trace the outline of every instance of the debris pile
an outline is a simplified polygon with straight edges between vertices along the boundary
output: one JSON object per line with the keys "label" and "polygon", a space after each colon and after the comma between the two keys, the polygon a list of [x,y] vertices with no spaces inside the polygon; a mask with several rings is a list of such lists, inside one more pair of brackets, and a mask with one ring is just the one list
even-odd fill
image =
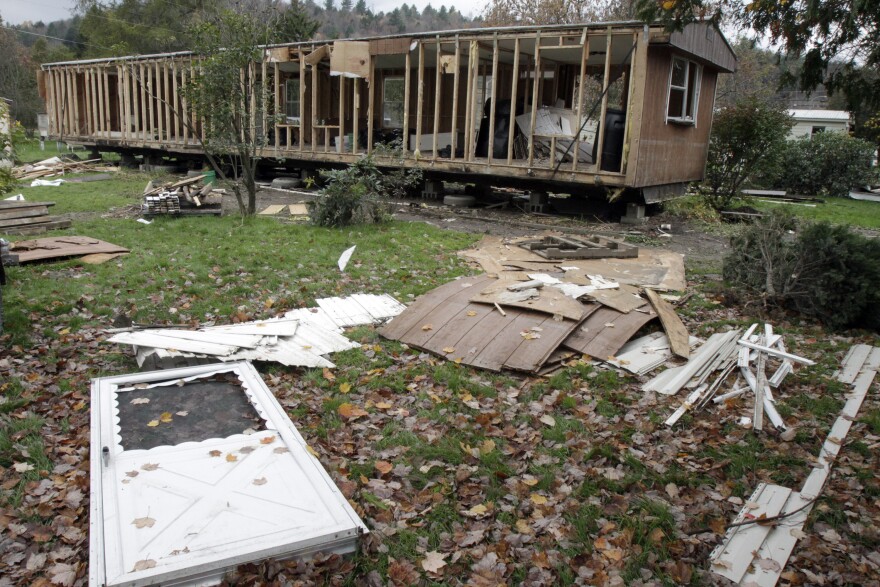
{"label": "debris pile", "polygon": [[[737,330],[712,335],[696,352],[687,364],[665,370],[642,386],[644,391],[653,391],[666,395],[673,395],[684,389],[690,390],[687,400],[664,422],[671,427],[688,411],[701,409],[711,401],[717,404],[747,394],[752,394],[754,399],[754,409],[751,417],[741,417],[741,423],[753,426],[755,430],[762,430],[765,415],[778,430],[786,430],[784,421],[776,409],[773,389],[779,389],[786,376],[793,371],[793,364],[814,365],[813,361],[786,352],[782,336],[774,333],[771,324],[765,324],[763,331],[756,333],[759,324],[754,324],[744,332]],[[733,372],[736,376],[731,390],[721,395],[716,394],[728,381]],[[767,373],[772,361],[780,363],[769,378]]]}
{"label": "debris pile", "polygon": [[4,256],[3,260],[6,265],[17,265],[40,261],[46,261],[78,257],[82,261],[93,264],[102,262],[129,253],[128,249],[117,245],[89,237],[79,236],[63,236],[21,241],[11,243],[8,254]]}
{"label": "debris pile", "polygon": [[168,215],[220,215],[223,190],[214,189],[212,182],[199,185],[208,175],[200,175],[173,182],[169,182],[156,186],[151,180],[144,189],[142,211],[145,216]]}
{"label": "debris pile", "polygon": [[[836,376],[837,380],[850,386],[850,392],[840,415],[833,425],[821,449],[812,472],[806,478],[799,492],[779,485],[761,483],[731,524],[723,540],[710,555],[711,571],[743,586],[773,587],[779,580],[799,537],[807,535],[803,530],[807,517],[819,498],[830,473],[832,465],[844,444],[845,439],[880,368],[880,347],[859,344],[852,346]],[[742,346],[748,351],[756,350],[749,346]]]}
{"label": "debris pile", "polygon": [[36,163],[14,167],[12,171],[14,177],[22,181],[33,180],[39,178],[61,176],[70,173],[89,171],[105,172],[118,170],[118,168],[107,163],[103,163],[101,158],[84,161],[63,160],[57,156]]}
{"label": "debris pile", "polygon": [[0,233],[24,235],[44,233],[48,230],[66,228],[71,225],[71,221],[57,216],[51,216],[48,209],[56,204],[52,202],[29,202],[22,200],[2,200],[0,204]]}
{"label": "debris pile", "polygon": [[227,325],[205,327],[194,330],[166,328],[124,328],[115,332],[108,342],[133,345],[139,367],[149,369],[161,369],[202,364],[206,362],[225,362],[247,360],[276,362],[289,366],[318,367],[335,367],[326,355],[361,346],[343,336],[343,329],[352,326],[380,323],[402,312],[406,307],[389,295],[356,294],[345,298],[324,298],[317,300],[318,307],[293,310],[278,318]]}
{"label": "debris pile", "polygon": [[[479,276],[463,278],[443,285],[419,298],[400,315],[379,331],[384,336],[463,364],[495,371],[506,369],[534,373],[547,373],[569,358],[582,354],[603,361],[613,361],[617,352],[648,322],[659,317],[669,338],[672,352],[686,358],[689,353],[689,340],[683,325],[671,305],[650,289],[684,288],[682,258],[646,250],[631,258],[551,259],[519,246],[523,241],[504,241],[490,236],[463,256],[479,263],[488,273]],[[617,248],[613,247],[607,250],[613,258]],[[600,248],[590,247],[590,257]],[[600,239],[583,239],[597,244]]]}

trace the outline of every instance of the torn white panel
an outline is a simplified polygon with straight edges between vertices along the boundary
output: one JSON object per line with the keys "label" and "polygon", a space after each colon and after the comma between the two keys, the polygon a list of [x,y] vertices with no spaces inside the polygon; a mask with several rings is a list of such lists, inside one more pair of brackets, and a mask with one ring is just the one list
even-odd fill
{"label": "torn white panel", "polygon": [[358,343],[352,341],[340,334],[309,323],[301,323],[296,335],[291,339],[291,343],[298,346],[302,349],[307,350],[319,355],[323,355],[361,347]]}
{"label": "torn white panel", "polygon": [[228,332],[216,332],[209,329],[202,331],[181,330],[173,329],[151,329],[148,332],[154,335],[162,336],[172,339],[181,339],[212,343],[238,347],[253,348],[259,345],[264,336],[259,335],[230,333]]}
{"label": "torn white panel", "polygon": [[[344,554],[356,550],[358,537],[368,531],[316,458],[310,455],[304,440],[252,366],[245,362],[227,366],[214,365],[102,378],[92,380],[90,538],[89,582],[92,587],[114,587],[163,584],[189,585],[218,583],[226,571],[244,563],[269,558],[303,558],[320,551]],[[247,437],[240,434],[142,450],[127,450],[120,444],[118,405],[140,389],[124,393],[119,388],[141,383],[152,383],[228,371],[232,366],[242,384],[243,393],[265,423],[265,429]]]}
{"label": "torn white panel", "polygon": [[340,271],[344,272],[344,271],[356,248],[356,245],[345,250],[341,255],[338,260],[338,266]]}
{"label": "torn white panel", "polygon": [[[657,332],[632,340],[622,347],[614,359],[607,362],[635,374],[643,375],[653,370],[672,358],[672,353],[669,347],[668,337],[662,332]],[[695,337],[690,337],[689,341],[692,348],[701,341]]]}
{"label": "torn white panel", "polygon": [[354,299],[373,317],[374,321],[384,321],[396,316],[403,312],[407,307],[390,295],[386,294],[381,295],[373,294],[354,294],[350,297]]}
{"label": "torn white panel", "polygon": [[852,384],[873,349],[870,345],[862,344],[858,344],[850,347],[849,351],[845,357],[841,369],[833,375],[842,383]]}
{"label": "torn white panel", "polygon": [[343,330],[321,307],[315,308],[301,308],[289,311],[285,313],[285,318],[295,319],[301,323],[307,322],[334,332],[341,333]]}
{"label": "torn white panel", "polygon": [[361,304],[351,297],[347,298],[334,297],[330,298],[325,298],[316,300],[317,305],[324,310],[336,324],[343,328],[372,323],[373,318]]}
{"label": "torn white panel", "polygon": [[202,328],[202,331],[214,333],[247,334],[249,335],[272,336],[294,336],[298,325],[297,319],[284,318],[255,321],[227,325],[206,327]]}
{"label": "torn white panel", "polygon": [[231,354],[237,350],[236,346],[201,341],[172,338],[155,334],[151,331],[145,329],[144,331],[119,333],[107,340],[111,342],[147,347],[162,348],[186,352],[201,354],[222,356]]}
{"label": "torn white panel", "polygon": [[243,349],[227,357],[221,357],[223,361],[240,360],[265,361],[276,362],[288,366],[334,368],[334,364],[319,353],[311,350],[311,345],[304,345],[298,342],[294,339],[281,339],[276,344],[261,346],[254,349]]}

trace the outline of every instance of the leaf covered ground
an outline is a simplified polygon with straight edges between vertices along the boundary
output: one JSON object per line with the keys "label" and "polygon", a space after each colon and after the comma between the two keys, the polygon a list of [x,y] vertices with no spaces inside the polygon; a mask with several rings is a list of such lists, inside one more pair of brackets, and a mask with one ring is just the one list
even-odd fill
{"label": "leaf covered ground", "polygon": [[[306,370],[259,364],[261,373],[328,472],[371,529],[355,557],[321,556],[305,564],[270,562],[242,566],[229,584],[471,584],[703,585],[721,582],[707,572],[707,556],[758,483],[764,481],[799,488],[842,406],[845,390],[829,378],[852,342],[879,343],[862,332],[830,333],[788,315],[770,317],[789,350],[819,362],[790,376],[778,397],[779,411],[795,431],[784,438],[776,432],[755,433],[736,423],[750,408],[740,401],[684,417],[672,431],[662,423],[683,399],[642,393],[638,380],[580,358],[546,378],[476,371],[383,339],[370,327],[348,333],[364,346],[332,356],[336,370]],[[0,344],[0,585],[79,585],[87,583],[89,508],[89,379],[137,370],[129,349],[106,343],[102,332],[121,311],[139,322],[200,324],[269,317],[326,296],[360,292],[391,293],[405,301],[459,275],[475,272],[454,255],[477,237],[412,222],[338,232],[278,223],[271,219],[200,218],[141,225],[120,214],[78,219],[74,231],[132,248],[132,255],[93,267],[72,261],[11,269],[4,295],[7,331]],[[784,573],[783,584],[878,584],[880,580],[880,462],[880,403],[874,385],[850,433],[829,482]],[[694,294],[680,311],[691,332],[699,336],[753,322],[753,311],[725,303],[716,282],[692,271],[689,285]],[[344,277],[333,267],[338,253],[355,243],[359,248]],[[130,206],[134,201],[120,197],[118,207]]]}

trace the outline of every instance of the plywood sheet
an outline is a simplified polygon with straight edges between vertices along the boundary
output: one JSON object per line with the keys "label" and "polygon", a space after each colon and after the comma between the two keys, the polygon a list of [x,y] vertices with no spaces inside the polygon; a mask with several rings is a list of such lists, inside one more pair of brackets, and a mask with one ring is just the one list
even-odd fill
{"label": "plywood sheet", "polygon": [[22,241],[11,243],[10,253],[16,256],[20,264],[36,261],[86,255],[98,253],[126,253],[130,251],[123,247],[89,237],[79,236],[62,236]]}
{"label": "plywood sheet", "polygon": [[670,348],[674,354],[684,359],[688,359],[690,354],[688,333],[684,325],[672,306],[664,300],[653,290],[647,289],[645,293],[650,303],[659,316],[660,320],[669,339]]}
{"label": "plywood sheet", "polygon": [[589,298],[603,305],[614,309],[623,313],[627,313],[638,308],[643,307],[647,302],[639,296],[639,289],[633,286],[624,284],[620,284],[618,288],[612,289],[602,289],[588,294]]}
{"label": "plywood sheet", "polygon": [[584,354],[604,360],[615,355],[634,334],[649,321],[657,317],[653,310],[640,311],[638,310],[625,314],[608,307],[601,307],[590,315],[564,342],[564,346]]}
{"label": "plywood sheet", "polygon": [[566,319],[558,320],[549,314],[516,308],[505,309],[505,316],[488,304],[477,304],[470,301],[474,291],[478,291],[492,283],[492,279],[484,275],[450,282],[421,297],[405,311],[380,330],[381,335],[468,365],[498,371],[505,368],[533,372],[537,371],[574,329],[579,322]]}
{"label": "plywood sheet", "polygon": [[363,41],[334,41],[330,61],[330,76],[341,75],[347,77],[370,79],[370,43]]}
{"label": "plywood sheet", "polygon": [[[515,243],[526,239],[506,240],[500,237],[486,236],[471,249],[458,253],[462,256],[480,264],[487,273],[505,276],[510,269],[516,272],[551,271],[550,267],[573,267],[572,274],[585,275],[598,275],[617,282],[636,286],[647,286],[662,290],[681,290],[686,289],[683,256],[667,250],[641,247],[637,258],[621,259],[599,259],[579,260],[571,259],[550,261],[520,247]],[[555,234],[549,232],[539,236]]]}
{"label": "plywood sheet", "polygon": [[516,300],[516,292],[510,292],[507,287],[520,282],[504,280],[497,280],[472,297],[469,300],[476,303],[498,304],[507,307],[513,307],[542,312],[552,315],[559,315],[569,319],[579,321],[586,317],[594,309],[592,304],[585,304],[565,294],[559,289],[546,286],[536,290],[536,297],[523,300]]}

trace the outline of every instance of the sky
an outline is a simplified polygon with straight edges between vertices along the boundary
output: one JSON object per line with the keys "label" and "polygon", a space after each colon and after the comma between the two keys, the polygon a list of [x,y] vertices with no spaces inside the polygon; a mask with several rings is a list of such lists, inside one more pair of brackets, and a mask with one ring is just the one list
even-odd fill
{"label": "sky", "polygon": [[[18,24],[28,20],[35,22],[41,20],[46,23],[56,20],[68,18],[75,4],[75,0],[0,0],[0,15],[5,23]],[[443,5],[449,7],[454,6],[461,14],[474,16],[482,12],[487,0],[407,0],[407,4],[417,6],[420,10],[430,2],[435,9]],[[401,0],[366,0],[375,12],[388,12],[401,5]]]}

